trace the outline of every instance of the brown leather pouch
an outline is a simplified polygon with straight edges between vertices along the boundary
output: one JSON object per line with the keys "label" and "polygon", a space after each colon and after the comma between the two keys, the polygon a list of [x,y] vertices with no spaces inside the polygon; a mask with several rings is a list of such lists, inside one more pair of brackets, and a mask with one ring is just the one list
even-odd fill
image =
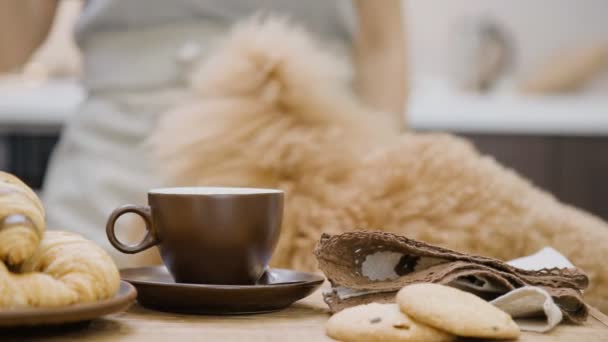
{"label": "brown leather pouch", "polygon": [[391,302],[399,289],[406,285],[421,282],[440,283],[460,288],[490,300],[508,292],[513,289],[528,285],[541,287],[548,291],[564,314],[564,317],[575,323],[580,323],[586,320],[588,313],[581,291],[588,286],[588,278],[580,269],[544,269],[536,271],[522,270],[509,265],[497,259],[461,253],[392,234],[383,232],[355,231],[333,236],[323,234],[315,250],[319,266],[331,283],[332,290],[324,294],[324,299],[333,313],[348,307],[369,302]]}

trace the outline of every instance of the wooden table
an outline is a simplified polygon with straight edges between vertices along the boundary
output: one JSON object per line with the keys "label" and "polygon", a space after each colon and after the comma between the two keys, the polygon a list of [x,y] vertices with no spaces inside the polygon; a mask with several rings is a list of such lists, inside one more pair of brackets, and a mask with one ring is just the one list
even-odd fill
{"label": "wooden table", "polygon": [[[27,333],[19,332],[0,335],[0,341],[144,341],[148,342],[165,341],[235,341],[239,342],[258,341],[332,341],[324,335],[324,325],[329,316],[319,290],[311,296],[280,312],[266,314],[243,316],[200,316],[163,313],[150,310],[135,305],[127,312],[92,321],[90,325],[68,329],[63,328],[52,331],[39,332],[32,328]],[[549,334],[524,333],[519,341],[529,342],[560,341],[578,341],[583,342],[608,341],[608,327],[595,318],[591,317],[584,326],[561,325]],[[604,316],[602,318],[608,325],[608,317]]]}

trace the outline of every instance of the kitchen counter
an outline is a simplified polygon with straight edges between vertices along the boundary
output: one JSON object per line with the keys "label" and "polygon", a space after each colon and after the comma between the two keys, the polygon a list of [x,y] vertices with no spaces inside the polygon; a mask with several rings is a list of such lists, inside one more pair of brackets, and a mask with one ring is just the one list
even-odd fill
{"label": "kitchen counter", "polygon": [[[608,136],[608,97],[592,96],[569,96],[559,97],[553,96],[528,98],[503,92],[495,95],[481,96],[457,92],[438,82],[430,84],[423,82],[411,93],[408,120],[412,129],[428,131],[440,131],[492,134],[584,136]],[[54,80],[43,84],[0,81],[0,129],[19,127],[60,127],[75,110],[84,98],[85,92],[76,80]]]}
{"label": "kitchen counter", "polygon": [[74,80],[55,80],[43,83],[17,81],[13,79],[0,79],[0,131],[42,128],[59,130],[67,118],[73,113],[84,98],[85,93],[81,86]]}
{"label": "kitchen counter", "polygon": [[483,96],[460,92],[435,84],[431,86],[420,87],[412,92],[409,113],[410,126],[415,129],[433,131],[442,131],[487,134],[537,135],[558,136],[608,136],[608,96],[557,96],[527,97],[505,92]]}

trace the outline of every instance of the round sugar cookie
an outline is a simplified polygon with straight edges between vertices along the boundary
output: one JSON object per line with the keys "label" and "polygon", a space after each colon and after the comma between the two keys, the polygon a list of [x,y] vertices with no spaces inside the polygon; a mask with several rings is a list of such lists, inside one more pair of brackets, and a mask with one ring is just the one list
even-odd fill
{"label": "round sugar cookie", "polygon": [[371,304],[360,305],[345,309],[333,315],[328,321],[326,327],[326,332],[328,336],[339,341],[352,342],[362,341],[369,342],[381,341],[386,342],[400,341],[403,342],[437,342],[450,341],[454,340],[454,336],[436,329],[414,321],[401,312],[396,304],[383,304],[373,303]]}
{"label": "round sugar cookie", "polygon": [[472,294],[447,286],[428,283],[408,285],[399,291],[396,299],[401,311],[405,313],[417,321],[458,336],[469,337],[510,339],[517,338],[520,334],[519,328],[509,315],[491,304]]}

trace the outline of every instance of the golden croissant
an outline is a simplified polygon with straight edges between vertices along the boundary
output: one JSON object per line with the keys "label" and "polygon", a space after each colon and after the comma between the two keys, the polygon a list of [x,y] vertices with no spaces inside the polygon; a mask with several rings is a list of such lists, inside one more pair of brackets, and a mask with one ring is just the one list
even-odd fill
{"label": "golden croissant", "polygon": [[19,268],[17,273],[10,273],[4,264],[0,263],[0,308],[22,307],[26,306],[43,307],[61,306],[86,302],[91,302],[111,297],[118,291],[119,283],[119,273],[113,261],[105,251],[90,241],[74,233],[55,231],[47,231],[44,236],[39,247],[31,258],[25,261]]}
{"label": "golden croissant", "polygon": [[44,209],[36,194],[16,177],[0,171],[0,308],[33,307],[54,307],[100,300],[112,297],[118,291],[120,279],[118,271],[112,259],[102,248],[77,234],[58,231],[45,232]]}
{"label": "golden croissant", "polygon": [[41,202],[35,193],[26,185],[16,177],[8,173],[0,171],[0,260],[10,265],[18,265],[33,254],[40,241],[44,233],[45,223],[45,213]]}

